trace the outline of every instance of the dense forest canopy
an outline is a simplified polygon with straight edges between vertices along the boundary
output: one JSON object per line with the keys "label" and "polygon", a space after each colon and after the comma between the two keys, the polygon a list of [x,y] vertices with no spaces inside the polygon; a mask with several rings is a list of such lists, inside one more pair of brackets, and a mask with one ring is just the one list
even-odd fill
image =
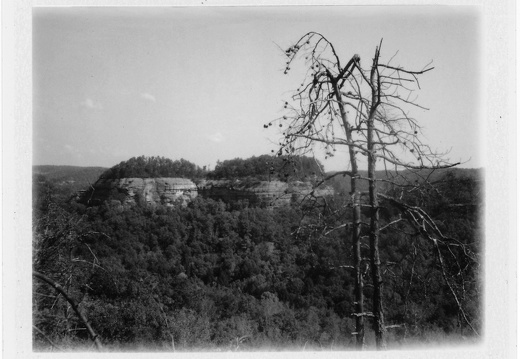
{"label": "dense forest canopy", "polygon": [[157,156],[148,157],[144,156],[134,157],[126,161],[123,161],[102,173],[100,178],[107,179],[134,178],[179,177],[195,180],[205,177],[212,179],[236,179],[253,178],[259,180],[306,180],[323,173],[323,165],[316,159],[304,156],[283,156],[261,155],[245,159],[237,158],[229,160],[219,161],[213,171],[202,168],[184,159],[174,160]]}
{"label": "dense forest canopy", "polygon": [[156,156],[149,157],[143,156],[133,157],[114,166],[102,174],[99,178],[109,179],[132,178],[147,178],[170,177],[177,177],[194,179],[204,177],[205,171],[198,166],[184,159],[176,160],[175,161],[164,157]]}
{"label": "dense forest canopy", "polygon": [[[106,348],[114,350],[145,348],[149,350],[239,350],[305,348],[328,350],[354,348],[353,276],[349,266],[353,254],[344,244],[342,230],[336,230],[348,215],[346,193],[338,192],[325,206],[304,211],[300,207],[260,208],[243,203],[227,203],[199,197],[186,207],[146,206],[124,207],[108,202],[100,206],[88,207],[70,201],[62,194],[66,189],[39,175],[34,182],[34,269],[60,283],[85,314]],[[448,340],[462,341],[471,338],[471,332],[463,325],[455,302],[436,262],[434,250],[404,221],[394,229],[386,229],[386,240],[382,243],[385,289],[390,340],[389,347],[415,343],[444,343]],[[482,184],[475,176],[456,170],[445,173],[429,190],[401,193],[409,203],[421,205],[427,209],[441,229],[478,259],[482,243],[480,220]],[[35,279],[33,308],[34,344],[36,350],[52,350],[91,345],[84,325],[70,309],[68,303],[49,286]],[[456,284],[475,326],[480,327],[481,296],[479,260],[469,261],[454,248],[444,249],[446,256],[460,256],[458,264],[448,268],[452,284]],[[382,202],[382,217],[392,221],[396,214]],[[463,284],[456,282],[461,271],[465,274]]]}
{"label": "dense forest canopy", "polygon": [[280,156],[262,155],[260,156],[254,156],[246,159],[236,158],[231,160],[219,161],[213,171],[208,173],[208,177],[214,179],[231,179],[253,177],[261,180],[276,179],[284,181],[295,180],[306,180],[322,174],[324,169],[322,164],[314,158],[303,156]]}

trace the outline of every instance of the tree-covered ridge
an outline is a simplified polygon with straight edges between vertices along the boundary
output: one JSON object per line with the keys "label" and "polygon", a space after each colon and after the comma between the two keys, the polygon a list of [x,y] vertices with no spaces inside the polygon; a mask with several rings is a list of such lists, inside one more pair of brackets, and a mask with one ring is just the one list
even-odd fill
{"label": "tree-covered ridge", "polygon": [[246,159],[238,158],[218,162],[215,168],[212,172],[208,173],[208,177],[212,179],[232,179],[253,177],[260,180],[279,180],[283,181],[298,180],[307,180],[312,177],[323,173],[323,165],[316,159],[304,156],[280,156],[262,155],[260,156],[254,156]]}
{"label": "tree-covered ridge", "polygon": [[149,157],[143,156],[133,157],[116,165],[103,173],[99,178],[108,179],[133,178],[147,178],[170,177],[177,177],[194,179],[203,177],[205,171],[198,166],[184,159],[176,160],[175,161],[164,157],[156,156]]}
{"label": "tree-covered ridge", "polygon": [[261,155],[244,159],[240,158],[218,161],[214,170],[209,172],[184,159],[174,160],[158,156],[147,157],[145,156],[133,157],[116,165],[102,173],[100,178],[107,179],[136,178],[179,177],[193,179],[199,179],[205,177],[212,179],[235,179],[254,178],[258,180],[280,180],[284,181],[295,180],[307,180],[316,175],[323,173],[323,165],[313,158],[302,156],[281,156]]}

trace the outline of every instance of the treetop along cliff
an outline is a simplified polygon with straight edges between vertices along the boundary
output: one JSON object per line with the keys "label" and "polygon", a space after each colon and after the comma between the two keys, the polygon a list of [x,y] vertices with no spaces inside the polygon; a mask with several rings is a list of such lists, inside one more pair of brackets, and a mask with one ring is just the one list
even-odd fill
{"label": "treetop along cliff", "polygon": [[174,160],[157,156],[148,157],[144,156],[133,157],[126,161],[123,161],[102,173],[100,179],[142,178],[179,177],[195,180],[207,177],[209,179],[221,179],[254,178],[260,180],[280,180],[284,181],[295,180],[304,180],[323,173],[323,165],[313,158],[302,156],[282,156],[260,155],[245,159],[239,158],[228,160],[218,161],[214,170],[209,172],[184,159]]}
{"label": "treetop along cliff", "polygon": [[104,172],[100,177],[102,179],[140,178],[180,177],[194,179],[204,177],[204,171],[198,166],[186,160],[182,159],[174,161],[164,157],[154,156],[150,157],[142,156],[137,157],[133,157],[126,161],[124,161]]}
{"label": "treetop along cliff", "polygon": [[323,165],[317,160],[313,158],[304,156],[280,156],[262,155],[260,156],[254,156],[246,159],[238,158],[217,163],[214,171],[208,173],[208,179],[235,179],[254,178],[258,180],[264,180],[268,181],[272,180],[289,181],[304,181],[323,174],[324,170]]}

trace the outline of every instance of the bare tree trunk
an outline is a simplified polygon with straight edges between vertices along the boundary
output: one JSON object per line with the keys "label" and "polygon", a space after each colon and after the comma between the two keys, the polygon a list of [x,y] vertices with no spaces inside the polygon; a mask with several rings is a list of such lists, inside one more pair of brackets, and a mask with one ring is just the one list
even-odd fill
{"label": "bare tree trunk", "polygon": [[361,254],[360,231],[361,218],[360,203],[360,195],[356,185],[356,180],[353,176],[351,180],[352,189],[353,207],[352,245],[354,259],[355,291],[356,331],[357,345],[358,349],[363,349],[365,344],[364,315],[364,305],[363,284],[361,266]]}
{"label": "bare tree trunk", "polygon": [[[354,259],[354,264],[353,262],[355,281],[355,301],[354,305],[355,309],[356,334],[356,341],[358,349],[362,350],[365,344],[364,315],[364,307],[363,284],[361,266],[361,254],[360,231],[361,222],[360,195],[357,185],[358,175],[358,169],[354,146],[349,146],[349,153],[352,171],[351,176],[351,187],[352,209],[353,218],[352,221],[352,232],[351,236],[352,248]],[[340,91],[338,87],[337,81],[333,81],[333,85],[334,91],[338,104],[347,140],[350,144],[352,141],[352,136],[351,134],[352,128],[348,122],[346,112],[342,100]],[[347,230],[347,239],[348,237],[348,228]]]}
{"label": "bare tree trunk", "polygon": [[[373,291],[373,309],[374,321],[373,325],[375,333],[377,350],[386,348],[385,334],[384,316],[382,294],[382,278],[380,268],[381,263],[379,249],[379,212],[377,194],[377,185],[375,175],[375,155],[370,152],[368,161],[369,163],[369,169],[368,173],[369,181],[370,218],[370,230],[369,234],[370,248],[370,257]],[[371,147],[369,138],[369,148]]]}
{"label": "bare tree trunk", "polygon": [[367,121],[367,139],[368,161],[369,194],[370,216],[370,229],[369,233],[371,270],[373,289],[373,328],[375,333],[376,343],[377,350],[386,349],[384,317],[382,294],[382,278],[380,268],[381,264],[379,250],[379,208],[377,194],[377,186],[375,169],[377,160],[374,135],[374,121],[380,101],[380,85],[378,69],[379,47],[376,51],[370,77],[372,90],[372,102],[370,112]]}
{"label": "bare tree trunk", "polygon": [[102,350],[102,344],[100,339],[91,326],[87,319],[79,310],[75,302],[67,293],[62,286],[43,274],[33,270],[33,276],[43,281],[54,288],[54,289],[64,297],[71,306],[74,311],[86,327],[89,334],[91,338],[94,342],[98,350]]}

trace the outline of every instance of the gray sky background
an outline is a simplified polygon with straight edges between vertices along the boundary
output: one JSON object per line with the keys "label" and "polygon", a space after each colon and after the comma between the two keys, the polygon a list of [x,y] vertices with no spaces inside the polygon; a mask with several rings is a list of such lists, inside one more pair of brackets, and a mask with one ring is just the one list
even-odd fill
{"label": "gray sky background", "polygon": [[[33,164],[96,166],[110,167],[133,156],[156,155],[176,159],[184,158],[199,165],[215,165],[216,161],[270,153],[281,135],[275,128],[264,129],[263,124],[281,116],[286,97],[302,81],[298,74],[283,76],[285,57],[277,45],[285,49],[308,31],[318,31],[328,38],[345,61],[357,52],[365,64],[371,61],[375,48],[383,37],[382,59],[387,60],[399,51],[393,62],[417,70],[433,60],[434,71],[423,76],[417,101],[431,110],[412,113],[421,123],[426,140],[434,149],[451,151],[448,157],[454,161],[468,161],[462,167],[483,167],[480,140],[483,117],[480,74],[482,70],[480,17],[476,9],[469,7],[394,6],[350,7],[333,7],[163,8],[34,8],[33,16]],[[323,162],[327,170],[340,170],[347,159],[341,155]]]}

